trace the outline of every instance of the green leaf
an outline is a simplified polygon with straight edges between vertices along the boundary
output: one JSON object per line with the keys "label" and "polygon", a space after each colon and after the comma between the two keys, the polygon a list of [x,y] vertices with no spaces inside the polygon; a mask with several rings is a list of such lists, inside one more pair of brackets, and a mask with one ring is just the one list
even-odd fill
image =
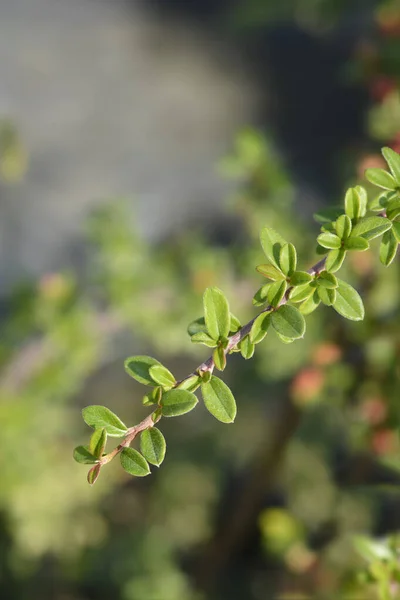
{"label": "green leaf", "polygon": [[224,423],[233,423],[236,416],[237,409],[234,397],[228,386],[220,379],[212,375],[210,382],[201,384],[201,391],[205,406],[210,413],[218,420]]}
{"label": "green leaf", "polygon": [[75,461],[81,464],[95,464],[99,459],[91,453],[88,446],[79,446],[74,449],[73,453],[73,457]]}
{"label": "green leaf", "polygon": [[368,198],[366,190],[362,186],[358,185],[353,189],[355,189],[360,199],[360,217],[364,217],[366,213],[367,210]]}
{"label": "green leaf", "polygon": [[323,304],[330,306],[335,303],[336,297],[336,289],[322,287],[321,286],[317,288],[318,295]]}
{"label": "green leaf", "polygon": [[270,312],[264,312],[257,316],[257,317],[254,321],[250,333],[250,340],[254,345],[262,341],[266,335],[270,324]]}
{"label": "green leaf", "polygon": [[281,247],[280,254],[280,261],[279,259],[281,269],[285,275],[290,276],[293,274],[296,269],[297,263],[297,253],[295,248],[293,244],[287,243],[289,244],[285,244]]}
{"label": "green leaf", "polygon": [[223,292],[217,287],[206,288],[203,298],[204,313],[205,321],[209,335],[215,340],[228,337],[230,328],[230,314],[228,302]]}
{"label": "green leaf", "polygon": [[146,476],[150,474],[150,469],[148,464],[146,460],[138,451],[132,448],[128,447],[124,448],[120,454],[120,459],[121,465],[124,470],[131,475],[138,477],[142,477]]}
{"label": "green leaf", "polygon": [[345,240],[349,237],[350,234],[352,229],[352,224],[351,220],[348,215],[341,215],[337,220],[335,224],[335,229],[337,234],[340,239]]}
{"label": "green leaf", "polygon": [[364,536],[358,535],[353,537],[353,543],[357,551],[367,562],[382,561],[389,561],[393,559],[393,555],[387,545],[379,541],[373,540]]}
{"label": "green leaf", "polygon": [[351,219],[358,219],[361,215],[362,209],[360,196],[355,188],[349,188],[346,193],[345,198],[345,212],[347,216]]}
{"label": "green leaf", "polygon": [[207,347],[214,348],[217,346],[217,341],[216,341],[212,338],[211,338],[209,334],[205,332],[200,332],[193,334],[191,337],[191,342],[194,343],[201,344],[199,343],[206,345]]}
{"label": "green leaf", "polygon": [[280,304],[285,294],[287,287],[287,283],[284,279],[283,281],[279,281],[271,284],[268,291],[267,297],[269,302],[271,306],[276,307]]}
{"label": "green leaf", "polygon": [[339,249],[341,246],[341,242],[340,238],[336,235],[335,234],[326,232],[327,233],[323,233],[318,236],[317,241],[322,247],[329,249]]}
{"label": "green leaf", "polygon": [[104,452],[107,440],[107,431],[103,428],[101,429],[96,429],[92,435],[90,441],[89,446],[89,450],[96,458],[101,458]]}
{"label": "green leaf", "polygon": [[334,289],[338,287],[338,281],[336,277],[333,273],[332,273],[325,270],[321,272],[316,280],[318,286],[321,286],[330,289]]}
{"label": "green leaf", "polygon": [[101,465],[102,464],[95,464],[89,471],[87,476],[87,480],[90,485],[93,485],[96,481],[100,473]]}
{"label": "green leaf", "polygon": [[267,301],[268,291],[270,287],[273,284],[269,283],[261,287],[256,293],[253,298],[252,302],[254,306],[260,306],[264,305]]}
{"label": "green leaf", "polygon": [[334,206],[332,207],[324,208],[313,215],[316,222],[323,224],[324,223],[329,223],[333,221],[336,221],[339,216],[344,212],[341,206]]}
{"label": "green leaf", "polygon": [[351,237],[345,241],[345,249],[351,251],[364,251],[368,249],[369,249],[369,244],[368,240],[363,237]]}
{"label": "green leaf", "polygon": [[190,337],[200,332],[207,332],[207,328],[205,324],[205,320],[204,317],[199,317],[199,318],[191,322],[188,326],[187,331]]}
{"label": "green leaf", "polygon": [[104,428],[110,437],[123,437],[128,429],[123,422],[112,412],[106,407],[99,405],[92,405],[82,409],[82,415],[86,424],[95,429],[100,429]]}
{"label": "green leaf", "polygon": [[387,172],[383,169],[379,168],[370,168],[365,171],[365,175],[368,181],[375,185],[384,189],[392,190],[396,190],[396,182],[392,175]]}
{"label": "green leaf", "polygon": [[157,386],[144,395],[142,400],[142,404],[145,406],[151,406],[149,405],[157,404],[161,401],[163,390],[161,386]]}
{"label": "green leaf", "polygon": [[382,153],[387,163],[394,178],[400,187],[400,155],[388,147],[382,148]]}
{"label": "green leaf", "polygon": [[219,370],[222,371],[225,369],[227,361],[225,352],[223,347],[219,345],[213,352],[213,359],[215,367]]}
{"label": "green leaf", "polygon": [[295,287],[290,291],[289,298],[292,302],[301,302],[306,299],[311,295],[312,295],[315,289],[313,286],[308,283],[306,284]]}
{"label": "green leaf", "polygon": [[247,360],[253,357],[255,349],[255,344],[251,342],[250,337],[246,335],[240,343],[240,349],[242,357]]}
{"label": "green leaf", "polygon": [[191,411],[196,405],[199,402],[194,394],[184,389],[175,389],[168,391],[164,394],[161,402],[162,408],[162,415],[166,417],[172,417],[179,416]]}
{"label": "green leaf", "polygon": [[336,311],[344,317],[351,320],[362,320],[364,317],[364,308],[362,300],[357,291],[347,283],[339,279],[338,282],[338,287],[336,290],[337,293],[335,302],[333,306]]}
{"label": "green leaf", "polygon": [[392,263],[396,255],[398,246],[398,241],[391,229],[383,234],[382,240],[380,246],[379,254],[380,260],[383,265],[388,266]]}
{"label": "green leaf", "polygon": [[308,272],[304,271],[296,271],[291,275],[290,280],[290,285],[293,286],[298,286],[303,285],[312,281],[314,279],[313,278]]}
{"label": "green leaf", "polygon": [[188,391],[193,392],[200,387],[201,379],[198,375],[193,375],[185,379],[178,384],[177,389],[183,389]]}
{"label": "green leaf", "polygon": [[279,265],[280,255],[280,250],[283,245],[287,243],[277,232],[272,229],[268,228],[263,228],[260,234],[261,245],[265,254],[270,262],[278,269],[280,269],[280,263]]}
{"label": "green leaf", "polygon": [[150,367],[162,364],[157,360],[148,356],[133,356],[126,359],[124,364],[126,372],[137,381],[142,384],[147,385],[153,386],[158,384],[152,378],[150,374]]}
{"label": "green leaf", "polygon": [[368,240],[373,239],[381,235],[386,231],[391,228],[392,225],[390,220],[386,218],[377,216],[373,216],[364,218],[358,222],[355,226],[352,231],[351,237],[362,237]]}
{"label": "green leaf", "polygon": [[396,221],[395,220],[392,224],[392,231],[398,243],[400,243],[400,222]]}
{"label": "green leaf", "polygon": [[277,337],[282,341],[282,343],[286,344],[290,344],[294,342],[296,340],[289,338],[287,338],[276,332]]}
{"label": "green leaf", "polygon": [[171,372],[167,368],[160,364],[161,365],[155,365],[150,367],[149,372],[151,379],[164,388],[170,388],[174,386],[176,382],[175,378]]}
{"label": "green leaf", "polygon": [[273,281],[278,281],[285,278],[285,276],[282,272],[272,265],[268,264],[257,265],[256,269],[260,274],[269,279]]}
{"label": "green leaf", "polygon": [[300,305],[299,310],[303,315],[307,315],[312,313],[318,307],[320,303],[320,299],[317,290],[315,290],[313,294],[308,298]]}
{"label": "green leaf", "polygon": [[160,466],[164,459],[166,451],[166,442],[164,437],[160,430],[155,427],[153,427],[143,431],[140,438],[140,450],[146,460],[150,463],[158,467]]}
{"label": "green leaf", "polygon": [[335,250],[331,250],[328,254],[325,265],[326,270],[332,273],[338,271],[341,267],[345,258],[346,254],[346,250],[343,248]]}
{"label": "green leaf", "polygon": [[396,197],[398,198],[391,199],[388,203],[386,211],[387,217],[392,221],[397,218],[400,214],[400,198]]}
{"label": "green leaf", "polygon": [[230,316],[230,332],[228,333],[232,334],[235,333],[241,329],[241,323],[237,317],[231,313]]}
{"label": "green leaf", "polygon": [[287,304],[282,306],[271,314],[271,323],[275,330],[282,336],[292,339],[297,339],[304,336],[306,326],[304,318],[297,308]]}

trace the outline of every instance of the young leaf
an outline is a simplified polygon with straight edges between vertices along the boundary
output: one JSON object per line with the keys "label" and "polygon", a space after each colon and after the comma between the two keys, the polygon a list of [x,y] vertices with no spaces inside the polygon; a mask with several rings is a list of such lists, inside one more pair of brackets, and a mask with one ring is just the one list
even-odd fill
{"label": "young leaf", "polygon": [[150,367],[149,372],[151,379],[164,388],[170,388],[174,386],[176,382],[175,378],[171,372],[167,368],[160,364],[158,365],[154,365]]}
{"label": "young leaf", "polygon": [[270,324],[270,312],[264,312],[257,316],[257,317],[253,323],[250,333],[250,340],[253,344],[257,344],[263,340],[267,333],[268,328]]}
{"label": "young leaf", "polygon": [[166,444],[164,436],[156,427],[152,427],[143,431],[140,438],[140,450],[146,460],[150,463],[158,467],[160,466],[164,459],[166,451]]}
{"label": "young leaf", "polygon": [[386,266],[389,266],[394,259],[395,258],[398,246],[398,241],[392,230],[388,230],[383,236],[380,246],[379,255],[381,263]]}
{"label": "young leaf", "polygon": [[396,182],[392,175],[387,172],[383,169],[379,168],[370,168],[365,171],[365,175],[368,181],[375,185],[384,189],[392,190],[396,190]]}
{"label": "young leaf", "polygon": [[215,348],[217,345],[217,341],[216,341],[212,338],[210,336],[207,332],[203,332],[199,331],[201,332],[196,333],[191,336],[191,342],[194,343],[203,344],[207,346],[208,347]]}
{"label": "young leaf", "polygon": [[392,224],[392,230],[391,230],[398,243],[400,243],[400,222],[398,221],[394,221]]}
{"label": "young leaf", "polygon": [[264,305],[267,301],[268,291],[270,287],[273,284],[269,283],[263,286],[258,290],[254,296],[252,301],[254,306],[260,306]]}
{"label": "young leaf", "polygon": [[231,313],[230,316],[230,329],[229,334],[233,334],[240,330],[241,328],[241,324],[239,320],[236,316]]}
{"label": "young leaf", "polygon": [[297,253],[295,248],[293,244],[287,243],[289,244],[285,244],[281,247],[280,254],[280,261],[279,259],[281,269],[285,275],[290,276],[296,270],[297,262]]}
{"label": "young leaf", "polygon": [[254,343],[252,343],[249,336],[246,336],[240,343],[240,348],[241,354],[244,359],[250,359],[254,355],[255,347]]}
{"label": "young leaf", "polygon": [[187,331],[190,337],[197,333],[202,332],[206,332],[207,330],[204,317],[199,317],[199,318],[191,322],[188,326]]}
{"label": "young leaf", "polygon": [[230,326],[230,314],[228,301],[222,291],[216,287],[206,288],[203,298],[204,313],[205,321],[209,335],[215,340],[222,338],[226,338],[229,334]]}
{"label": "young leaf", "polygon": [[128,447],[123,449],[120,455],[120,460],[122,468],[128,473],[134,476],[140,477],[144,477],[150,474],[149,466],[146,460],[139,452],[132,448]]}
{"label": "young leaf", "polygon": [[222,371],[225,369],[227,360],[225,352],[223,347],[222,346],[218,346],[213,352],[213,358],[215,366],[218,370]]}
{"label": "young leaf", "polygon": [[341,241],[339,237],[335,234],[326,232],[327,233],[323,233],[318,236],[317,241],[322,247],[329,249],[339,249],[341,246]]}
{"label": "young leaf", "polygon": [[101,465],[102,464],[95,464],[89,471],[87,476],[87,480],[90,485],[93,485],[96,481],[100,473]]}
{"label": "young leaf", "polygon": [[74,449],[73,453],[73,457],[75,461],[81,464],[95,464],[98,460],[96,456],[91,453],[88,446],[79,446]]}
{"label": "young leaf", "polygon": [[346,251],[343,247],[339,249],[330,251],[327,257],[325,265],[326,270],[332,273],[338,271],[341,267],[346,255]]}
{"label": "young leaf", "polygon": [[386,231],[391,228],[392,225],[390,220],[383,217],[373,216],[364,218],[358,222],[355,226],[352,231],[351,237],[361,237],[367,240],[373,239],[381,235]]}
{"label": "young leaf", "polygon": [[338,287],[336,290],[336,299],[333,305],[334,309],[345,318],[352,320],[362,320],[364,317],[364,308],[362,300],[357,291],[347,283],[341,280],[338,280]]}
{"label": "young leaf", "polygon": [[303,337],[305,332],[305,322],[304,318],[297,308],[287,304],[282,306],[271,314],[271,321],[272,325],[277,332],[283,336],[292,339],[297,339]]}
{"label": "young leaf", "polygon": [[[360,196],[355,188],[349,188],[346,193],[345,198],[345,210],[346,216],[350,219],[358,219],[361,215],[362,209]],[[344,237],[340,236],[342,239]],[[350,224],[351,227],[351,221]]]}
{"label": "young leaf", "polygon": [[133,356],[126,359],[124,364],[126,372],[137,381],[142,384],[151,386],[158,385],[152,378],[149,371],[152,366],[162,364],[157,360],[148,356]]}
{"label": "young leaf", "polygon": [[90,440],[89,447],[89,451],[97,458],[101,458],[104,452],[107,440],[107,431],[103,428],[101,429],[96,429],[92,435]]}
{"label": "young leaf", "polygon": [[279,281],[271,284],[268,291],[267,298],[271,306],[276,307],[280,304],[285,294],[287,287],[287,283],[284,279],[283,281]]}
{"label": "young leaf", "polygon": [[359,237],[351,237],[346,240],[344,246],[346,250],[355,251],[364,251],[368,249],[369,248],[369,244],[368,240],[362,237],[358,236]]}
{"label": "young leaf", "polygon": [[400,186],[400,155],[387,146],[382,149],[382,153],[398,186]]}
{"label": "young leaf", "polygon": [[256,269],[260,274],[269,279],[273,281],[278,281],[285,278],[285,276],[282,272],[272,265],[268,264],[257,265]]}
{"label": "young leaf", "polygon": [[390,200],[387,206],[386,213],[388,218],[392,221],[397,218],[400,214],[400,198],[396,197],[396,198]]}
{"label": "young leaf", "polygon": [[173,417],[185,414],[193,409],[199,401],[193,393],[183,389],[174,389],[169,391],[168,391],[163,395],[161,403],[162,409],[162,415],[166,417]]}
{"label": "young leaf", "polygon": [[86,424],[95,429],[100,429],[104,428],[110,437],[123,437],[128,429],[121,420],[112,412],[106,407],[98,405],[93,405],[87,407],[82,410],[82,415]]}
{"label": "young leaf", "polygon": [[210,382],[201,384],[201,392],[206,407],[211,414],[218,420],[224,423],[233,423],[237,413],[236,403],[233,394],[227,385],[220,379],[212,375]]}
{"label": "young leaf", "polygon": [[310,282],[314,279],[313,278],[308,272],[304,271],[295,271],[290,277],[290,285],[295,287],[296,286],[300,286]]}
{"label": "young leaf", "polygon": [[358,185],[353,189],[355,189],[360,199],[360,212],[359,217],[364,217],[366,213],[367,210],[368,198],[366,190],[362,186]]}
{"label": "young leaf", "polygon": [[334,289],[338,287],[338,281],[335,275],[325,270],[321,272],[316,280],[318,286],[321,286],[330,289]]}
{"label": "young leaf", "polygon": [[310,296],[300,305],[299,310],[303,315],[307,315],[312,313],[318,307],[320,303],[320,299],[317,290],[315,290],[313,294]]}
{"label": "young leaf", "polygon": [[330,306],[335,303],[336,295],[336,291],[335,289],[319,286],[317,289],[318,295],[323,304]]}
{"label": "young leaf", "polygon": [[310,283],[309,283],[295,287],[290,291],[289,298],[292,302],[301,302],[306,299],[310,297],[313,293],[315,289]]}
{"label": "young leaf", "polygon": [[335,224],[336,233],[341,240],[346,240],[349,236],[351,232],[352,228],[352,224],[351,220],[347,214],[345,215],[341,215],[337,220]]}
{"label": "young leaf", "polygon": [[277,232],[272,229],[268,228],[263,228],[260,234],[261,245],[265,254],[270,262],[278,269],[280,269],[279,261],[280,259],[280,249],[286,242]]}
{"label": "young leaf", "polygon": [[185,379],[178,384],[177,389],[183,389],[192,392],[196,391],[200,385],[201,381],[200,377],[196,375],[193,375]]}
{"label": "young leaf", "polygon": [[154,404],[158,404],[161,400],[163,392],[163,388],[160,386],[154,388],[144,395],[142,400],[142,404],[145,406],[149,406]]}

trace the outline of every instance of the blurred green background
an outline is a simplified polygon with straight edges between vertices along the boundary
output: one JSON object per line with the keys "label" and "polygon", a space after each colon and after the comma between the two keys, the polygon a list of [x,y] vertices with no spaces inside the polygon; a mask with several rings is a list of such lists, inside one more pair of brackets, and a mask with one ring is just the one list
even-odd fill
{"label": "blurred green background", "polygon": [[202,312],[202,292],[211,284],[222,288],[242,323],[256,314],[250,301],[261,280],[254,269],[263,259],[257,236],[263,226],[273,227],[296,246],[304,269],[314,264],[317,226],[310,218],[314,209],[342,202],[346,186],[362,183],[364,168],[382,165],[379,148],[387,144],[400,153],[400,5],[399,1],[278,0],[109,2],[101,0],[64,4],[55,0],[15,1],[0,6],[0,33],[4,32],[0,68],[4,91],[0,93],[1,323],[0,354],[0,593],[6,600],[155,600],[355,598],[364,600],[400,598],[397,533],[400,529],[399,367],[400,363],[399,261],[384,270],[375,252],[357,253],[347,263],[345,276],[363,294],[367,318],[361,323],[346,322],[326,307],[307,318],[307,338],[287,346],[269,334],[250,362],[234,354],[223,377],[235,392],[239,414],[233,426],[220,425],[200,406],[188,415],[161,424],[169,446],[163,466],[146,479],[132,479],[113,462],[90,489],[83,468],[72,460],[72,449],[88,437],[79,410],[89,404],[105,404],[131,426],[148,414],[141,401],[144,390],[124,373],[123,358],[136,353],[154,355],[182,378],[207,357],[207,351],[191,344],[185,327]]}

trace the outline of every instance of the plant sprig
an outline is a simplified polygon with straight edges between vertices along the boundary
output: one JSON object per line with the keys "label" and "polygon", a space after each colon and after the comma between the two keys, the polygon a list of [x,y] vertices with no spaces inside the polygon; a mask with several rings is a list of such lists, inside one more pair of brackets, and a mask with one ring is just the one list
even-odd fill
{"label": "plant sprig", "polygon": [[[358,185],[345,193],[344,208],[336,207],[319,212],[315,217],[321,225],[321,232],[317,238],[317,254],[326,255],[308,270],[298,270],[296,248],[275,231],[267,227],[261,230],[260,242],[269,263],[257,266],[257,271],[268,280],[253,296],[253,305],[264,308],[244,326],[230,311],[229,304],[223,292],[217,287],[206,288],[203,297],[204,315],[189,324],[188,331],[191,341],[212,348],[212,354],[184,379],[177,381],[172,373],[156,359],[148,356],[134,356],[125,360],[125,371],[137,381],[152,389],[143,396],[143,405],[155,407],[140,423],[129,428],[112,412],[104,406],[89,406],[83,409],[83,419],[94,431],[87,446],[79,446],[73,451],[76,462],[91,465],[88,475],[88,483],[95,483],[102,467],[119,455],[122,468],[131,475],[141,477],[150,474],[149,463],[158,466],[163,462],[166,450],[166,443],[161,431],[154,426],[164,417],[182,416],[194,409],[198,402],[195,392],[200,389],[205,406],[215,418],[223,423],[234,423],[237,410],[234,395],[224,381],[214,375],[214,370],[224,371],[230,353],[240,352],[245,359],[251,359],[257,346],[272,328],[283,343],[291,343],[304,336],[306,328],[305,316],[311,313],[321,304],[332,307],[345,318],[356,321],[364,319],[364,305],[356,289],[336,276],[349,252],[369,250],[371,240],[380,237],[379,259],[385,267],[394,261],[400,240],[400,155],[389,148],[383,148],[382,152],[390,170],[368,169],[365,177],[382,191],[368,204],[367,191]],[[108,437],[124,438],[111,452],[105,452]],[[131,444],[140,435],[140,451],[131,448]]]}

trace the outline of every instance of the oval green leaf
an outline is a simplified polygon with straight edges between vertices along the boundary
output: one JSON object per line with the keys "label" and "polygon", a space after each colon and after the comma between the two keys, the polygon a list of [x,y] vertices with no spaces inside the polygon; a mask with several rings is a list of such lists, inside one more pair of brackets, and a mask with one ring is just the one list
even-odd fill
{"label": "oval green leaf", "polygon": [[293,286],[298,286],[303,285],[312,281],[313,277],[307,272],[305,271],[295,271],[290,277],[290,285]]}
{"label": "oval green leaf", "polygon": [[201,387],[201,391],[204,402],[207,409],[216,419],[224,423],[233,423],[237,412],[236,402],[232,393],[228,386],[220,379],[214,376],[211,379],[208,383],[202,383]]}
{"label": "oval green leaf", "polygon": [[326,270],[332,273],[338,271],[341,267],[345,258],[346,254],[346,250],[343,248],[341,248],[336,250],[332,250],[328,253],[325,265]]}
{"label": "oval green leaf", "polygon": [[388,147],[384,147],[382,150],[382,153],[387,163],[394,178],[400,187],[400,155],[395,152],[395,151]]}
{"label": "oval green leaf", "polygon": [[240,343],[240,351],[243,358],[247,360],[251,358],[254,355],[255,347],[254,343],[251,341],[249,336],[247,336],[243,338],[243,339]]}
{"label": "oval green leaf", "polygon": [[272,229],[268,228],[263,228],[260,234],[260,241],[264,252],[268,259],[276,268],[280,270],[280,253],[281,247],[287,243],[282,236]]}
{"label": "oval green leaf", "polygon": [[160,430],[155,427],[153,427],[143,431],[140,438],[140,451],[148,462],[158,467],[163,462],[166,451],[166,442],[164,437]]}
{"label": "oval green leaf", "polygon": [[351,251],[364,251],[368,249],[369,248],[369,244],[368,240],[363,237],[357,236],[359,237],[351,237],[345,241],[345,249]]}
{"label": "oval green leaf", "polygon": [[207,332],[203,332],[201,331],[191,336],[191,342],[197,344],[202,344],[208,346],[206,347],[215,348],[217,344],[217,343]]}
{"label": "oval green leaf", "polygon": [[299,310],[303,315],[308,315],[312,313],[319,305],[321,301],[320,300],[317,290],[314,290],[313,294],[310,296],[300,305]]}
{"label": "oval green leaf", "polygon": [[193,336],[195,334],[199,332],[206,332],[207,330],[204,317],[199,317],[199,318],[193,321],[188,325],[187,331],[189,335],[189,336]]}
{"label": "oval green leaf", "polygon": [[396,188],[396,182],[393,176],[389,173],[383,169],[379,168],[370,168],[365,171],[365,175],[368,181],[375,185],[384,189],[393,190]]}
{"label": "oval green leaf", "polygon": [[321,272],[316,280],[318,286],[320,286],[325,287],[329,289],[333,289],[337,287],[338,285],[338,281],[335,275],[325,270]]}
{"label": "oval green leaf", "polygon": [[270,313],[264,312],[257,316],[252,325],[250,333],[250,340],[254,345],[262,341],[266,335],[270,324]]}
{"label": "oval green leaf", "polygon": [[175,378],[171,372],[167,368],[160,364],[158,365],[154,365],[150,367],[149,372],[151,378],[158,384],[164,388],[170,388],[174,386],[176,382]]}
{"label": "oval green leaf", "polygon": [[225,352],[223,347],[222,346],[218,346],[213,352],[213,358],[215,367],[219,370],[222,371],[225,369],[227,360]]}
{"label": "oval green leaf", "polygon": [[363,303],[361,297],[355,289],[347,283],[341,280],[338,280],[338,286],[336,290],[336,298],[333,306],[336,311],[344,317],[348,319],[357,321],[363,319],[365,313]]}
{"label": "oval green leaf", "polygon": [[339,249],[341,246],[341,241],[339,237],[335,234],[327,232],[323,233],[318,236],[317,241],[319,245],[327,249]]}
{"label": "oval green leaf", "polygon": [[153,386],[158,384],[152,378],[149,371],[152,366],[162,364],[157,360],[148,356],[133,356],[126,359],[124,363],[126,372],[137,381],[142,384],[147,385]]}
{"label": "oval green leaf", "polygon": [[75,461],[81,464],[95,464],[98,460],[96,456],[91,453],[88,446],[79,446],[74,449],[73,453],[73,457]]}
{"label": "oval green leaf", "polygon": [[315,288],[309,284],[311,283],[308,283],[295,287],[290,291],[289,299],[293,302],[300,302],[310,297],[314,293]]}
{"label": "oval green leaf", "polygon": [[148,464],[146,460],[139,452],[132,448],[128,447],[123,449],[120,455],[120,460],[122,468],[128,473],[134,476],[138,477],[142,477],[146,476],[150,474],[150,469]]}
{"label": "oval green leaf", "polygon": [[89,444],[89,450],[95,457],[99,458],[103,455],[107,440],[107,433],[104,427],[101,429],[96,429],[92,435]]}
{"label": "oval green leaf", "polygon": [[95,464],[89,471],[87,476],[87,480],[90,485],[93,485],[96,481],[100,473],[101,465],[99,464]]}
{"label": "oval green leaf", "polygon": [[254,306],[260,306],[264,305],[267,301],[268,291],[270,287],[273,284],[269,283],[261,287],[256,293],[253,298],[252,302]]}
{"label": "oval green leaf", "polygon": [[391,228],[392,224],[390,220],[386,218],[377,216],[373,216],[371,217],[367,217],[359,221],[355,226],[352,231],[351,237],[361,237],[367,240],[373,239],[383,234],[383,233]]}
{"label": "oval green leaf", "polygon": [[287,304],[282,306],[271,314],[271,323],[275,330],[281,335],[290,339],[297,339],[303,337],[305,332],[306,326],[304,318],[297,308]]}
{"label": "oval green leaf", "polygon": [[206,288],[204,293],[203,300],[204,314],[207,330],[210,336],[215,340],[222,338],[226,338],[229,334],[230,326],[230,313],[228,301],[222,291],[216,287]]}
{"label": "oval green leaf", "polygon": [[352,228],[352,224],[351,220],[347,214],[345,215],[341,215],[337,220],[335,224],[336,233],[340,239],[344,240],[348,238],[351,232]]}
{"label": "oval green leaf", "polygon": [[272,265],[268,264],[257,265],[256,269],[260,274],[269,279],[273,281],[278,281],[282,279],[284,279],[285,275],[282,272]]}
{"label": "oval green leaf", "polygon": [[92,405],[82,409],[82,415],[86,424],[95,429],[100,429],[104,428],[110,437],[123,437],[128,429],[123,422],[112,412],[106,407],[99,405]]}
{"label": "oval green leaf", "polygon": [[280,254],[280,265],[281,269],[285,275],[289,276],[296,270],[297,262],[297,253],[295,248],[293,244],[287,243],[289,244],[285,244],[281,247]]}
{"label": "oval green leaf", "polygon": [[386,266],[390,265],[394,259],[396,255],[398,246],[398,241],[392,230],[388,230],[383,236],[380,246],[379,255],[381,263]]}
{"label": "oval green leaf", "polygon": [[183,389],[173,389],[164,394],[161,401],[162,411],[162,415],[166,417],[173,417],[185,414],[191,411],[195,407],[198,402],[198,400],[193,393]]}
{"label": "oval green leaf", "polygon": [[[361,201],[360,197],[355,188],[349,188],[346,193],[345,198],[345,208],[346,216],[350,219],[358,219],[361,215]],[[351,221],[350,223],[350,230],[351,228]],[[339,236],[343,239],[343,236]]]}
{"label": "oval green leaf", "polygon": [[287,288],[287,284],[286,280],[282,280],[271,284],[268,291],[267,298],[271,306],[276,307],[280,304],[285,294]]}

